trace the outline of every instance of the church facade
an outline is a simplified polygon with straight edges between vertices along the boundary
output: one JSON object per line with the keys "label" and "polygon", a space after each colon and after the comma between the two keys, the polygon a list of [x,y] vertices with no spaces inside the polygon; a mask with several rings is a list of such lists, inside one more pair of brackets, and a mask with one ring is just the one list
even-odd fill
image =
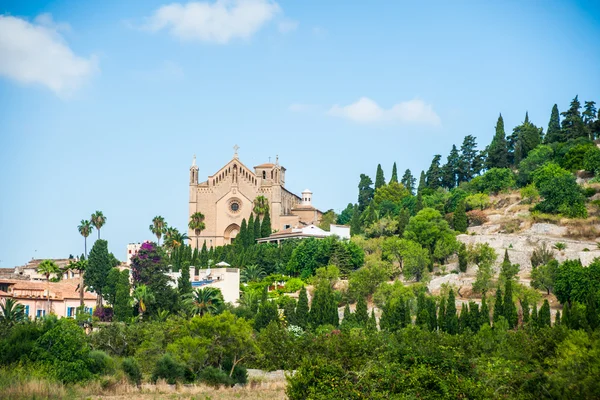
{"label": "church facade", "polygon": [[[312,193],[308,189],[302,192],[302,196],[298,196],[285,188],[285,177],[286,169],[280,165],[277,158],[275,163],[264,163],[250,169],[239,160],[236,145],[234,157],[214,174],[209,176],[206,181],[199,182],[199,171],[195,156],[190,170],[189,193],[189,216],[200,211],[205,217],[205,228],[198,238],[200,248],[205,242],[208,248],[230,244],[239,232],[243,219],[248,220],[254,208],[254,200],[259,196],[264,196],[268,202],[272,230],[277,231],[292,228],[296,228],[319,223],[323,213],[312,206]],[[189,228],[188,233],[192,247],[196,246],[196,236],[194,231]]]}

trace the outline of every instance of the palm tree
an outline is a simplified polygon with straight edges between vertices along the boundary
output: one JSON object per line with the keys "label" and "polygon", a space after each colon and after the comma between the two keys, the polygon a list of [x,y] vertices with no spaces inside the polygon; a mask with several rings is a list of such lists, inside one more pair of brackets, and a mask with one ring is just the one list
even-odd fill
{"label": "palm tree", "polygon": [[159,246],[160,244],[160,240],[162,236],[165,232],[167,228],[167,224],[162,216],[155,216],[152,221],[152,223],[149,227],[150,231],[157,237],[157,242]]}
{"label": "palm tree", "polygon": [[95,226],[98,231],[98,239],[100,239],[100,231],[101,227],[105,224],[107,219],[103,214],[101,211],[97,211],[91,215],[91,223]]}
{"label": "palm tree", "polygon": [[80,280],[79,284],[80,300],[80,306],[84,306],[84,272],[87,267],[88,263],[83,254],[79,260],[75,262],[71,262],[69,265],[69,269],[76,270],[78,271]]}
{"label": "palm tree", "polygon": [[79,233],[84,237],[84,253],[87,258],[87,238],[91,233],[93,229],[92,223],[88,220],[82,220],[79,225],[78,228]]}
{"label": "palm tree", "polygon": [[266,273],[264,269],[260,266],[256,264],[248,265],[242,269],[240,277],[242,282],[246,283],[254,281],[258,281],[265,277]]}
{"label": "palm tree", "polygon": [[133,293],[133,297],[138,306],[140,321],[143,317],[143,315],[146,311],[146,306],[155,300],[155,296],[146,285],[141,284],[135,288]]}
{"label": "palm tree", "polygon": [[269,212],[269,201],[266,197],[261,195],[262,196],[257,196],[254,200],[254,206],[253,210],[254,214],[255,214],[261,217],[265,215],[265,214]]}
{"label": "palm tree", "polygon": [[192,294],[192,296],[184,300],[186,305],[191,308],[192,314],[196,314],[202,316],[208,313],[212,314],[217,312],[219,308],[224,302],[221,291],[217,288],[211,287],[197,288]]}
{"label": "palm tree", "polygon": [[9,298],[5,298],[4,304],[0,303],[0,324],[4,324],[10,327],[18,323],[25,321],[28,318],[25,314],[25,307],[21,304],[17,303],[15,299]]}
{"label": "palm tree", "polygon": [[170,227],[166,229],[165,234],[164,246],[171,250],[172,250],[184,244],[185,240],[190,239],[186,233],[180,233],[177,228]]}
{"label": "palm tree", "polygon": [[47,283],[47,291],[48,313],[52,312],[51,311],[49,293],[50,287],[49,283],[50,275],[60,273],[61,271],[57,264],[51,260],[43,260],[37,268],[37,272],[45,276]]}
{"label": "palm tree", "polygon": [[199,236],[204,229],[205,229],[205,225],[204,221],[205,217],[201,212],[195,212],[195,213],[191,215],[189,225],[188,225],[190,229],[194,230],[194,232],[196,236],[196,246],[197,250],[199,248],[198,246]]}

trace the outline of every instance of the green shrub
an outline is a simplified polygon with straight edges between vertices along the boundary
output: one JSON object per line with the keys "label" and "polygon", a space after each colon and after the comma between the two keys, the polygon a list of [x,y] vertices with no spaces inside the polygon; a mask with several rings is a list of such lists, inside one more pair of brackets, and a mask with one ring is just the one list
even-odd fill
{"label": "green shrub", "polygon": [[229,375],[220,369],[210,366],[208,366],[201,371],[198,378],[202,382],[210,386],[217,387],[224,385],[229,386],[233,385],[234,381]]}
{"label": "green shrub", "polygon": [[469,210],[477,209],[484,210],[490,206],[490,200],[488,195],[482,193],[479,193],[468,196],[465,200]]}
{"label": "green shrub", "polygon": [[152,374],[151,380],[155,382],[159,379],[164,379],[170,384],[174,384],[179,381],[183,381],[186,376],[186,369],[184,365],[174,360],[170,354],[166,353],[158,360],[155,366],[154,370]]}
{"label": "green shrub", "polygon": [[107,354],[103,351],[99,350],[94,350],[89,353],[89,368],[92,373],[97,374],[109,374],[115,371],[115,364],[113,359]]}
{"label": "green shrub", "polygon": [[290,278],[285,284],[284,288],[284,292],[288,293],[292,293],[298,291],[304,286],[304,282],[299,278]]}
{"label": "green shrub", "polygon": [[[245,384],[247,383],[248,376],[247,372],[247,368],[241,365],[242,364],[237,364],[234,368],[231,378],[232,378],[234,383]],[[226,373],[230,373],[232,366],[232,362],[229,358],[223,362],[223,371]]]}
{"label": "green shrub", "polygon": [[492,168],[483,175],[473,180],[475,189],[479,192],[494,194],[511,189],[515,186],[516,182],[514,173],[508,168]]}
{"label": "green shrub", "polygon": [[139,364],[135,358],[130,357],[124,359],[122,363],[122,368],[125,373],[132,383],[139,385],[141,384],[142,376],[141,370]]}

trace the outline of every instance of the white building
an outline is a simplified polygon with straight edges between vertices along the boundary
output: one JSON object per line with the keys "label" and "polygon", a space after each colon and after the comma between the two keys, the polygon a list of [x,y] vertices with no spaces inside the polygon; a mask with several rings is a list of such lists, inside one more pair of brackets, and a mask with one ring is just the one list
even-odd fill
{"label": "white building", "polygon": [[131,258],[140,250],[142,243],[137,242],[139,243],[129,243],[127,246],[127,252],[126,263],[129,267],[131,264]]}
{"label": "white building", "polygon": [[350,228],[346,226],[331,224],[329,232],[322,229],[314,225],[309,225],[304,227],[294,228],[290,228],[271,234],[269,237],[258,239],[257,242],[262,243],[279,243],[283,240],[292,239],[316,238],[321,239],[330,236],[335,235],[344,240],[350,238]]}
{"label": "white building", "polygon": [[[224,301],[235,305],[240,297],[240,270],[237,268],[231,268],[225,263],[218,263],[215,268],[200,269],[198,275],[195,274],[195,266],[190,266],[190,278],[193,289],[208,287],[214,287],[220,289],[223,295]],[[174,287],[177,287],[177,283],[181,276],[181,272],[170,272],[166,274],[173,280],[169,283]]]}

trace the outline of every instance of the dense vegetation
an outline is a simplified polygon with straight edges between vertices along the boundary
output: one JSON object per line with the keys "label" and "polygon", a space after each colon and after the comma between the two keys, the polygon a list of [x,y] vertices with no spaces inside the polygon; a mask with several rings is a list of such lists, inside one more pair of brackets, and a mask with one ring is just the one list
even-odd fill
{"label": "dense vegetation", "polygon": [[[529,121],[529,116],[507,136],[500,115],[492,142],[482,151],[478,151],[475,137],[468,135],[460,147],[453,146],[444,165],[439,154],[417,180],[408,169],[399,178],[396,163],[388,182],[379,164],[374,183],[368,175],[360,175],[357,203],[351,203],[338,215],[331,210],[324,214],[323,229],[333,222],[351,225],[352,239],[344,242],[334,238],[284,241],[281,245],[255,243],[272,232],[267,201],[259,196],[249,221],[244,220],[238,238],[229,246],[194,249],[184,243],[189,238],[157,216],[149,227],[158,243],[145,243],[132,261],[131,274],[119,271],[104,239],[96,241],[88,257],[75,262],[72,269],[85,270],[84,283],[105,300],[105,306],[97,308],[92,318],[81,310],[75,319],[58,320],[52,316],[33,321],[24,318],[22,306],[7,301],[0,311],[0,376],[12,371],[70,384],[94,379],[115,380],[126,379],[137,386],[145,381],[200,382],[216,386],[247,382],[246,368],[297,370],[287,378],[289,399],[370,398],[599,398],[600,386],[600,259],[585,268],[577,259],[558,263],[555,250],[541,245],[532,254],[531,286],[522,285],[517,277],[521,266],[512,263],[506,250],[499,266],[495,250],[487,244],[464,246],[456,235],[484,222],[494,194],[517,189],[536,215],[555,214],[570,218],[598,215],[598,204],[587,200],[596,190],[579,186],[573,172],[586,169],[591,177],[600,170],[600,151],[593,141],[600,136],[600,122],[593,102],[586,102],[582,114],[577,96],[562,116],[555,105],[546,132]],[[189,267],[208,268],[219,260],[241,268],[242,294],[238,305],[225,304],[221,293],[214,288],[193,289],[189,281]],[[457,287],[443,285],[439,295],[431,295],[426,284],[433,274],[460,273],[472,267],[476,272],[471,302],[456,301]],[[195,213],[189,224],[197,243],[204,226],[204,215]],[[167,273],[170,268],[183,274],[176,287],[169,285]],[[106,219],[99,211],[91,218],[99,232]],[[84,220],[78,230],[87,239],[93,224]],[[554,313],[547,298],[554,295],[563,307]],[[46,280],[55,271],[47,265]],[[82,328],[94,327],[88,336]]]}

